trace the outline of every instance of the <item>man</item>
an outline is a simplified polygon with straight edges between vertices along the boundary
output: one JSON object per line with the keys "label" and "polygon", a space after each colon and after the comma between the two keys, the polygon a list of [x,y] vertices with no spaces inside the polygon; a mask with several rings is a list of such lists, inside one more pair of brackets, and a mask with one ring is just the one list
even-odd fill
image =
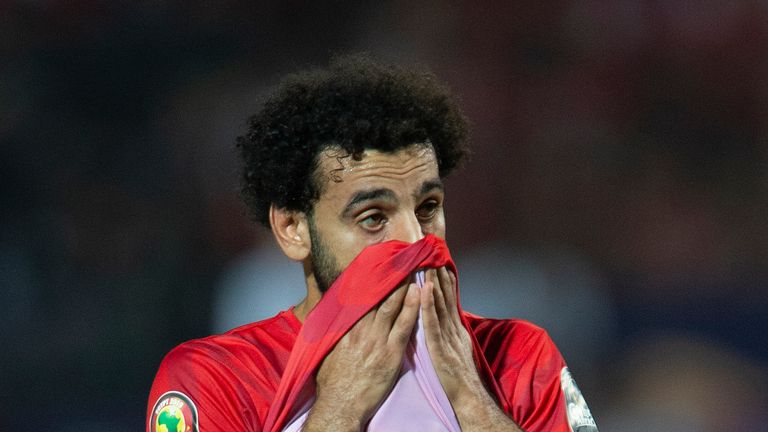
{"label": "man", "polygon": [[[286,369],[292,354],[312,319],[311,311],[341,289],[365,294],[380,282],[353,262],[365,250],[389,244],[416,244],[431,239],[440,246],[445,235],[443,180],[465,156],[466,124],[452,96],[428,73],[375,64],[362,56],[337,59],[329,67],[287,77],[250,122],[248,134],[237,139],[244,161],[243,195],[255,219],[271,228],[278,245],[289,258],[303,264],[308,295],[298,305],[267,320],[243,326],[221,335],[184,343],[167,354],[153,383],[148,408],[148,431],[262,431],[267,423],[277,430],[286,425],[274,423],[274,410]],[[543,330],[520,320],[489,320],[463,312],[458,305],[455,275],[449,265],[429,269],[421,290],[405,278],[339,336],[313,374],[311,408],[302,429],[306,431],[355,431],[365,429],[399,378],[406,348],[421,314],[431,364],[462,431],[596,431],[584,399],[565,395],[578,391],[558,351]],[[569,419],[568,413],[579,411],[581,416]]]}

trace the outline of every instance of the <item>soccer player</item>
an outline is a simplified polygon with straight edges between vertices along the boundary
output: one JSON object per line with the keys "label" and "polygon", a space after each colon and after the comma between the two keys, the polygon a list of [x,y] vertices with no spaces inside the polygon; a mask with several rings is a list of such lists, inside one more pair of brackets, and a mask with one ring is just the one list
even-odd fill
{"label": "soccer player", "polygon": [[[462,311],[457,299],[457,272],[446,252],[443,180],[466,155],[466,123],[453,97],[429,72],[377,64],[366,57],[354,56],[335,59],[329,67],[287,76],[250,121],[249,131],[237,143],[244,161],[243,196],[255,220],[270,228],[285,256],[303,265],[307,292],[301,303],[266,320],[252,323],[222,334],[180,344],[164,358],[151,389],[147,415],[148,432],[283,430],[303,412],[300,426],[306,431],[356,431],[374,427],[373,420],[403,376],[404,356],[416,330],[423,332],[431,363],[426,367],[439,377],[438,392],[449,401],[448,416],[466,431],[596,431],[595,423],[559,352],[544,330],[522,320],[487,319]],[[418,253],[445,264],[429,268],[420,287],[407,277],[384,287],[389,274],[413,274]],[[403,416],[399,430],[418,430],[421,408],[412,413],[388,412],[388,416]],[[320,328],[318,322],[349,318],[351,323],[336,335]],[[296,388],[293,382],[302,366],[311,373],[311,381]],[[297,354],[301,350],[321,357],[316,365]],[[450,421],[437,419],[435,430],[451,430]],[[415,406],[420,406],[418,390],[405,390]],[[286,392],[295,392],[296,399],[284,398]],[[327,351],[314,352],[317,346],[327,346]]]}

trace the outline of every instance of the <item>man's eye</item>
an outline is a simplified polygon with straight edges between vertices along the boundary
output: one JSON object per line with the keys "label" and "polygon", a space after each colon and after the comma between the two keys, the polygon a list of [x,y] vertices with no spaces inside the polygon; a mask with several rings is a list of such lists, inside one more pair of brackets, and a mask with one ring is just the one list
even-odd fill
{"label": "man's eye", "polygon": [[426,220],[430,219],[435,216],[439,208],[439,204],[435,201],[428,201],[419,207],[416,212],[417,217],[421,220]]}
{"label": "man's eye", "polygon": [[360,220],[359,224],[364,228],[368,230],[375,231],[383,227],[387,220],[383,214],[379,213],[375,213],[367,216]]}

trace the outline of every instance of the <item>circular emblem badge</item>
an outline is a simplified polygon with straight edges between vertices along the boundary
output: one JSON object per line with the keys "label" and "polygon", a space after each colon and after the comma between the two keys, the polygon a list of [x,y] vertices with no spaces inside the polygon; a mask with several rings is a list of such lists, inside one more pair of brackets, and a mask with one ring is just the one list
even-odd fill
{"label": "circular emblem badge", "polygon": [[199,432],[198,425],[198,416],[196,407],[188,396],[178,391],[172,391],[163,394],[159,397],[152,410],[149,427],[150,432]]}

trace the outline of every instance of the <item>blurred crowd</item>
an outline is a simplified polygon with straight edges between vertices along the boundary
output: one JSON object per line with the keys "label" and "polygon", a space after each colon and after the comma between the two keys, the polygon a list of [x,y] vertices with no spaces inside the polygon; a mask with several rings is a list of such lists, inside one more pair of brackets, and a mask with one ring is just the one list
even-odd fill
{"label": "blurred crowd", "polygon": [[448,2],[319,2],[230,0],[219,2],[124,2],[13,0],[0,3],[0,310],[0,430],[79,431],[133,431],[142,429],[148,389],[163,354],[180,342],[265,317],[298,301],[302,290],[299,268],[279,256],[266,231],[253,225],[239,199],[239,174],[234,142],[262,96],[285,73],[326,62],[331,54],[364,51],[385,61],[428,66],[456,92],[472,125],[472,160],[447,182],[448,243],[459,266],[462,302],[467,310],[492,316],[526,318],[547,328],[566,358],[602,430],[767,431],[768,334],[768,8],[763,0],[654,1]]}

